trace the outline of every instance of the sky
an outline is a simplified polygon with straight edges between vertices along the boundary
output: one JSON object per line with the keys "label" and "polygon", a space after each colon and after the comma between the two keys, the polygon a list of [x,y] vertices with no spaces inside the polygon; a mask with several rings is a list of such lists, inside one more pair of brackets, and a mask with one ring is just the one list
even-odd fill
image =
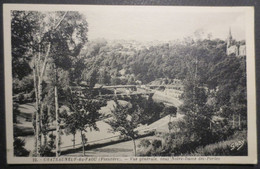
{"label": "sky", "polygon": [[117,40],[122,39],[126,40],[149,41],[170,41],[194,35],[194,32],[198,30],[204,33],[204,38],[210,33],[213,38],[219,38],[224,40],[226,39],[230,28],[234,39],[239,40],[245,40],[245,14],[242,10],[230,7],[214,8],[210,7],[206,8],[192,8],[158,6],[87,6],[82,12],[86,17],[89,27],[88,38],[91,40],[102,38],[109,40]]}

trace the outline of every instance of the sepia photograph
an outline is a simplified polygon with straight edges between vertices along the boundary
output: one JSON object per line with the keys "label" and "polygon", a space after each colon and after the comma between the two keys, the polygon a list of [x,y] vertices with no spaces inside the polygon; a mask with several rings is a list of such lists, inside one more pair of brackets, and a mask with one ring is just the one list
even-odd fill
{"label": "sepia photograph", "polygon": [[157,163],[172,164],[176,163],[253,164],[257,163],[255,61],[254,36],[254,7],[203,7],[145,6],[87,5],[68,5],[4,4],[4,41],[6,120],[7,158],[9,164],[72,163]]}

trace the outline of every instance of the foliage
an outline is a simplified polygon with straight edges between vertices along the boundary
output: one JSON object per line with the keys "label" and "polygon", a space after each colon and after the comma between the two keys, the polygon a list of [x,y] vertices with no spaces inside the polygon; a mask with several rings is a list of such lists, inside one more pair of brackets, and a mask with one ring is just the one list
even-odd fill
{"label": "foliage", "polygon": [[134,129],[136,129],[140,124],[141,122],[141,116],[143,115],[143,111],[144,111],[140,106],[135,104],[129,105],[124,106],[120,104],[116,99],[115,102],[116,103],[113,110],[112,111],[112,118],[106,121],[111,127],[113,132],[118,132],[122,135],[126,137],[131,137],[129,138],[134,139],[137,137],[138,131]]}
{"label": "foliage", "polygon": [[[234,134],[230,134],[225,141],[221,141],[215,140],[214,144],[202,145],[196,141],[192,141],[187,137],[181,133],[167,133],[162,136],[164,141],[161,146],[155,146],[155,143],[153,147],[151,140],[145,139],[141,141],[139,145],[140,149],[139,154],[142,156],[148,156],[152,155],[153,156],[157,155],[164,156],[216,156],[243,155],[247,155],[247,133],[244,129],[243,131],[239,131]],[[234,143],[242,143],[238,145]]]}
{"label": "foliage", "polygon": [[204,147],[200,147],[195,150],[194,153],[188,154],[185,155],[196,156],[243,156],[247,155],[248,150],[247,146],[247,141],[244,142],[241,148],[239,146],[233,149],[232,147],[232,143],[233,145],[242,140],[234,139],[233,140],[229,140],[223,141],[213,144],[208,145]]}
{"label": "foliage", "polygon": [[179,123],[179,126],[188,137],[191,141],[196,141],[202,144],[204,144],[208,143],[209,136],[211,132],[211,128],[210,127],[212,119],[212,113],[213,115],[212,107],[206,104],[207,98],[207,96],[204,88],[201,88],[193,84],[192,81],[187,81],[184,90],[184,103],[180,108],[180,109],[184,114],[184,121],[181,122],[183,123]]}
{"label": "foliage", "polygon": [[39,150],[40,156],[45,157],[55,156],[53,155],[55,154],[51,151],[54,150],[56,147],[55,142],[56,136],[52,134],[49,134],[49,138],[50,138],[48,142],[40,147],[40,152]]}
{"label": "foliage", "polygon": [[12,11],[11,16],[12,16],[11,23],[11,27],[12,59],[12,67],[15,67],[12,72],[14,78],[17,78],[21,80],[24,76],[26,76],[30,74],[32,70],[29,65],[32,55],[31,50],[32,52],[34,48],[31,43],[33,40],[34,32],[35,34],[37,27],[38,29],[37,24],[39,21],[39,16],[35,15],[36,14],[32,12],[22,11]]}
{"label": "foliage", "polygon": [[15,94],[24,93],[28,93],[32,92],[34,88],[33,85],[33,79],[32,75],[27,75],[29,76],[24,76],[20,81],[18,78],[14,78],[13,81],[13,90],[15,96]]}
{"label": "foliage", "polygon": [[[175,42],[152,45],[144,48],[138,48],[138,42],[136,47],[134,43],[129,48],[128,43],[121,41],[117,41],[113,43],[106,42],[105,40],[89,41],[87,50],[82,50],[81,55],[87,68],[92,69],[98,65],[100,70],[105,70],[113,77],[121,77],[119,72],[122,68],[126,71],[124,77],[129,78],[133,77],[136,80],[140,80],[145,84],[157,79],[162,78],[175,79],[173,78],[184,79],[189,74],[189,70],[194,64],[193,58],[197,55],[198,57],[200,67],[198,68],[199,74],[204,74],[201,80],[206,81],[212,77],[212,72],[217,70],[212,68],[215,67],[216,63],[221,62],[225,57],[225,42],[220,40],[202,40],[195,43],[181,42],[177,41]],[[120,84],[121,82],[115,80],[114,84]],[[215,84],[216,87],[219,84]],[[212,82],[213,85],[214,80]],[[206,71],[211,70],[213,71]]]}
{"label": "foliage", "polygon": [[85,69],[82,74],[83,74],[84,78],[84,82],[85,80],[87,84],[90,88],[93,88],[98,81],[98,73],[97,69],[93,69],[89,71],[90,70]]}
{"label": "foliage", "polygon": [[110,81],[111,77],[107,70],[103,69],[105,70],[100,70],[99,72],[99,76],[98,83],[100,84],[109,85],[111,81],[111,79]]}
{"label": "foliage", "polygon": [[[162,152],[158,154],[169,155],[180,155],[193,153],[198,146],[203,146],[220,141],[228,139],[228,137],[234,133],[235,129],[231,126],[230,121],[234,116],[239,116],[241,121],[246,121],[246,102],[245,63],[244,58],[228,57],[223,53],[216,51],[217,48],[209,45],[212,45],[212,41],[198,41],[196,42],[191,42],[190,46],[183,46],[184,62],[186,68],[184,76],[184,92],[182,98],[184,103],[180,108],[180,112],[184,114],[183,120],[173,123],[169,123],[169,129],[175,129],[174,133],[170,134],[164,138],[165,142],[162,148]],[[204,70],[210,70],[207,72]]]}
{"label": "foliage", "polygon": [[94,99],[89,89],[83,89],[82,92],[83,96],[80,96],[76,93],[68,89],[66,93],[67,93],[67,99],[66,104],[69,108],[69,111],[64,111],[61,115],[65,123],[66,128],[71,128],[72,132],[74,127],[76,130],[83,131],[87,132],[86,129],[87,128],[98,130],[96,123],[101,118],[101,114],[99,112],[100,108],[106,105],[105,102],[106,101]]}
{"label": "foliage", "polygon": [[95,130],[99,130],[96,124],[96,122],[102,119],[102,115],[99,111],[102,107],[106,105],[106,102],[103,100],[99,100],[95,98],[94,98],[93,94],[89,88],[85,89],[79,91],[80,95],[76,92],[68,88],[67,92],[66,93],[66,105],[67,105],[69,109],[68,111],[64,110],[60,115],[60,118],[63,120],[66,132],[71,132],[69,133],[74,134],[78,131],[80,131],[81,135],[83,152],[83,155],[85,155],[85,149],[84,149],[87,139],[84,133],[82,132],[88,132],[87,129],[91,130],[89,131]]}
{"label": "foliage", "polygon": [[107,123],[112,127],[111,131],[114,132],[119,132],[121,136],[132,139],[134,146],[133,151],[134,149],[134,154],[136,157],[136,146],[135,139],[136,139],[138,135],[138,131],[136,129],[143,121],[144,110],[140,105],[135,102],[139,101],[131,97],[132,103],[130,100],[130,104],[126,105],[122,105],[117,101],[119,100],[115,99],[115,105],[113,110],[111,111],[112,117],[105,121]]}
{"label": "foliage", "polygon": [[16,137],[15,136],[13,144],[14,146],[14,155],[17,156],[28,156],[30,152],[24,148],[25,143],[24,140],[20,139]]}
{"label": "foliage", "polygon": [[[188,38],[186,40],[139,47],[142,44],[117,41],[111,43],[101,39],[87,43],[87,36],[88,26],[85,18],[77,12],[47,12],[13,11],[11,25],[12,39],[13,92],[20,103],[36,98],[33,83],[42,85],[41,103],[38,107],[43,108],[42,122],[47,124],[54,119],[54,100],[53,87],[58,85],[59,102],[63,105],[68,105],[69,110],[61,113],[67,132],[74,134],[78,131],[86,131],[86,128],[97,130],[96,122],[102,117],[98,111],[105,103],[94,97],[92,90],[96,83],[107,85],[136,84],[137,80],[145,84],[163,78],[166,84],[171,84],[173,79],[180,79],[184,84],[184,91],[182,98],[184,103],[179,109],[184,115],[183,120],[176,123],[169,123],[169,129],[176,129],[173,135],[165,137],[166,143],[160,147],[164,153],[181,154],[194,151],[198,145],[204,146],[208,144],[227,139],[237,129],[229,123],[237,123],[240,129],[246,128],[247,118],[247,102],[245,57],[225,56],[226,44],[223,40],[213,39],[203,40],[199,38],[200,33],[196,32],[196,40]],[[114,131],[133,139],[137,137],[136,127],[141,124],[149,124],[160,118],[170,114],[176,114],[177,107],[166,107],[160,103],[155,103],[150,96],[146,99],[139,97],[132,97],[128,100],[131,104],[122,107],[116,100],[116,106],[112,113],[112,118],[108,122]],[[47,70],[44,74],[44,78],[38,77],[33,79],[32,70],[39,74],[38,69],[43,67],[50,43],[50,55],[47,59]],[[81,91],[78,95],[67,87],[72,84],[79,84],[84,80],[88,89]],[[54,28],[58,20],[64,16],[63,20],[57,25],[61,27]],[[153,155],[159,149],[154,142]],[[14,104],[14,115],[18,109]],[[183,131],[178,133],[178,128]],[[38,65],[37,69],[32,65]],[[220,120],[215,120],[217,116]],[[153,147],[152,142],[149,146]]]}
{"label": "foliage", "polygon": [[168,106],[164,108],[163,111],[163,115],[160,116],[162,117],[168,115],[172,116],[176,116],[177,112],[177,108],[174,106]]}
{"label": "foliage", "polygon": [[142,139],[139,144],[138,147],[142,147],[146,149],[147,148],[151,145],[151,143],[149,139]]}
{"label": "foliage", "polygon": [[[47,81],[53,86],[57,87],[58,76],[57,71],[58,68],[65,70],[70,70],[75,61],[75,57],[78,56],[83,46],[87,40],[87,31],[88,31],[86,18],[78,12],[71,11],[65,12],[61,11],[47,12],[25,11],[12,11],[12,19],[11,23],[12,37],[12,53],[13,77],[21,81],[17,83],[14,89],[15,92],[23,91],[24,92],[28,90],[32,94],[32,88],[34,88],[36,104],[37,105],[36,118],[41,120],[36,120],[35,130],[37,134],[36,143],[37,155],[39,151],[41,143],[41,136],[40,124],[42,123],[42,119],[47,123],[47,118],[40,118],[39,115],[43,113],[44,102],[43,101],[45,95],[50,94],[49,92],[44,93],[44,88],[43,84]],[[28,83],[35,86],[27,85],[25,80],[25,84],[18,84],[24,81],[26,76],[34,80],[33,83]],[[56,74],[53,76],[46,76],[46,67]],[[23,101],[25,97],[19,93],[19,99]],[[56,110],[58,110],[58,104],[56,101]],[[46,128],[45,123],[43,128]]]}
{"label": "foliage", "polygon": [[129,98],[127,99],[126,97],[125,99],[130,102],[133,107],[134,108],[136,109],[141,108],[142,112],[142,115],[140,115],[140,119],[139,120],[140,124],[150,124],[160,118],[164,117],[164,115],[163,111],[165,107],[163,103],[159,103],[155,102],[152,98],[152,95],[147,96],[147,97],[140,96],[136,95],[138,96],[132,96]]}
{"label": "foliage", "polygon": [[138,152],[140,156],[161,156],[162,154],[161,155],[162,149],[162,141],[160,140],[155,139],[151,140],[147,139],[143,139],[143,141],[142,139],[139,145],[138,145],[140,148],[139,152]]}
{"label": "foliage", "polygon": [[15,102],[13,104],[13,123],[17,123],[18,121],[17,120],[17,116],[21,113],[19,109],[17,108],[19,108],[19,104]]}

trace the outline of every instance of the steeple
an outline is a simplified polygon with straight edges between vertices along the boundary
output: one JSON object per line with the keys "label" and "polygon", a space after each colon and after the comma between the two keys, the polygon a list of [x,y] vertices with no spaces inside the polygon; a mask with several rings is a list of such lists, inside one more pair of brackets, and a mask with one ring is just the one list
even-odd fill
{"label": "steeple", "polygon": [[227,47],[233,46],[232,45],[232,39],[231,28],[229,26],[229,32],[227,40]]}

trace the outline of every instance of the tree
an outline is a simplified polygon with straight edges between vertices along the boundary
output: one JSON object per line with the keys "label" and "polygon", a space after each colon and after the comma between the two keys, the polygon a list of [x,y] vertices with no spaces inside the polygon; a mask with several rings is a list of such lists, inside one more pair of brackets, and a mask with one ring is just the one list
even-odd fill
{"label": "tree", "polygon": [[[209,136],[211,128],[212,118],[213,113],[211,107],[206,104],[207,95],[206,94],[203,88],[194,87],[195,89],[191,88],[187,89],[186,93],[184,97],[184,103],[180,108],[180,110],[184,113],[184,117],[185,123],[188,125],[183,125],[181,128],[183,131],[186,131],[186,134],[191,141],[195,141],[201,143],[199,144],[203,144],[207,143],[207,140],[210,139]],[[187,128],[184,130],[183,127]],[[194,94],[193,93],[192,95],[193,91],[195,91]]]}
{"label": "tree", "polygon": [[[77,12],[64,12],[56,24],[54,28],[58,30],[50,32],[52,35],[50,41],[53,45],[52,56],[54,67],[55,75],[56,83],[55,81],[54,92],[55,103],[56,121],[56,129],[57,133],[56,140],[56,156],[60,155],[59,154],[60,148],[59,149],[60,137],[59,135],[60,131],[59,109],[58,96],[58,87],[57,83],[58,77],[57,69],[59,68],[67,69],[71,67],[70,65],[72,59],[69,57],[76,57],[80,51],[87,39],[86,35],[87,29],[87,23],[84,17]],[[55,13],[54,16],[54,23],[56,18],[55,14],[59,16],[60,15]],[[61,29],[57,29],[60,24]]]}
{"label": "tree", "polygon": [[134,105],[138,105],[139,107],[143,109],[142,116],[140,116],[140,120],[141,124],[150,124],[159,119],[163,113],[163,111],[164,107],[165,107],[163,103],[158,103],[154,101],[152,97],[154,95],[148,95],[150,96],[146,96],[146,98],[142,96],[132,96],[130,100],[130,103]]}
{"label": "tree", "polygon": [[[165,107],[164,110],[165,114],[168,115],[169,115],[169,124],[168,122],[169,126],[170,126],[171,121],[171,117],[172,117],[176,116],[177,112],[177,108],[174,106],[168,106],[170,107]],[[169,127],[169,132],[171,132],[171,128]]]}
{"label": "tree", "polygon": [[[12,33],[13,59],[15,67],[18,67],[21,59],[25,58],[23,63],[28,63],[32,61],[31,68],[33,71],[36,106],[35,139],[36,154],[38,157],[41,144],[41,115],[43,112],[43,99],[44,97],[42,92],[43,88],[43,80],[44,82],[46,68],[50,58],[53,60],[56,67],[69,68],[70,58],[79,54],[80,50],[87,39],[86,33],[87,31],[87,23],[84,17],[77,12],[52,12],[12,11]],[[14,72],[14,76],[20,78],[25,75],[18,72]],[[20,68],[24,71],[29,69]],[[20,55],[21,57],[17,59]]]}
{"label": "tree", "polygon": [[201,43],[199,40],[191,49],[191,50],[187,56],[186,64],[188,68],[188,72],[186,76],[186,80],[184,82],[183,105],[179,108],[184,114],[184,123],[181,123],[180,129],[182,130],[191,142],[197,142],[202,145],[207,144],[210,134],[212,120],[213,112],[212,108],[206,104],[208,97],[204,84],[206,83],[202,67],[204,67],[204,61],[205,53],[204,48],[196,45]]}
{"label": "tree", "polygon": [[134,156],[136,156],[136,146],[135,139],[136,139],[138,135],[138,131],[135,129],[141,124],[142,120],[143,110],[140,106],[135,104],[123,106],[117,101],[119,100],[115,100],[116,105],[115,105],[113,110],[112,111],[112,118],[106,121],[111,127],[113,132],[119,132],[121,135],[131,139],[133,141],[134,149],[133,147],[134,152]]}
{"label": "tree", "polygon": [[[233,117],[234,115],[235,113],[238,117],[238,128],[241,129],[242,127],[241,122],[242,120],[246,121],[247,119],[247,103],[246,92],[246,88],[243,86],[238,86],[236,90],[235,91],[231,93],[231,99],[230,97],[231,106],[230,106],[232,111],[233,111]],[[235,121],[234,116],[233,119],[233,127],[235,127]]]}
{"label": "tree", "polygon": [[128,85],[135,85],[135,80],[133,76],[130,76],[130,77],[127,82]]}
{"label": "tree", "polygon": [[86,82],[88,86],[88,87],[93,88],[98,81],[98,72],[96,68],[90,70],[86,69],[82,72],[82,74],[83,78]]}
{"label": "tree", "polygon": [[[87,88],[82,90],[80,89],[76,91],[73,91],[69,89],[67,91],[67,101],[66,101],[69,108],[69,111],[64,111],[61,115],[61,117],[65,124],[65,128],[74,135],[78,130],[80,132],[81,136],[81,141],[82,145],[83,157],[85,154],[85,145],[87,140],[85,134],[82,132],[88,132],[87,129],[91,130],[89,131],[95,130],[99,130],[96,124],[96,122],[100,120],[102,118],[102,114],[98,112],[101,108],[101,107],[105,106],[105,102],[103,100],[99,100],[95,98],[92,94],[91,89]],[[80,96],[76,93],[81,93],[81,96]]]}
{"label": "tree", "polygon": [[[37,41],[39,37],[37,36],[42,30],[40,27],[40,20],[44,17],[37,12],[23,11],[12,11],[12,19],[11,23],[12,37],[12,49],[13,71],[13,76],[20,79],[31,72],[32,69],[34,73],[34,84],[36,99],[36,121],[37,125],[33,125],[35,132],[35,148],[37,153],[40,147],[41,142],[39,120],[40,108],[38,101],[39,101],[38,96],[37,76],[40,76],[40,67],[37,67],[38,72],[36,75],[36,56],[34,60],[33,58],[36,53],[38,46],[38,41]],[[32,63],[31,69],[29,64],[32,59]],[[38,54],[37,59],[39,63],[39,56]]]}
{"label": "tree", "polygon": [[112,77],[111,80],[111,85],[120,85],[121,83],[121,82],[120,78],[116,77]]}
{"label": "tree", "polygon": [[[64,94],[67,89],[70,85],[69,72],[61,68],[55,68],[55,66],[51,60],[50,59],[50,63],[49,63],[47,68],[46,75],[48,77],[45,81],[46,83],[46,87],[44,87],[43,94],[44,95],[43,102],[43,114],[41,114],[42,124],[42,133],[44,137],[44,145],[42,146],[46,147],[47,143],[47,141],[48,127],[50,122],[55,122],[57,129],[61,128],[59,127],[60,120],[58,116],[59,114],[60,108],[59,104],[64,106],[65,102],[65,99]],[[59,137],[59,133],[58,131],[55,138],[56,140],[56,155],[58,156],[60,153],[60,142],[61,142]],[[57,96],[58,96],[59,94],[59,103],[57,106],[58,100]]]}
{"label": "tree", "polygon": [[99,81],[98,79],[99,84],[109,85],[110,83],[111,76],[110,75],[107,70],[103,69],[105,70],[101,70],[99,73]]}
{"label": "tree", "polygon": [[222,77],[217,79],[219,84],[218,89],[216,93],[217,107],[219,108],[220,116],[224,117],[230,120],[232,124],[232,128],[236,128],[236,121],[238,124],[238,129],[242,127],[241,123],[242,119],[245,122],[247,118],[247,104],[246,91],[246,75],[245,58],[229,57],[220,62],[218,65],[216,65],[215,69],[219,69],[218,73],[214,74],[218,77]]}
{"label": "tree", "polygon": [[14,144],[13,142],[14,148],[14,155],[17,156],[28,156],[30,152],[24,148],[25,143],[23,142],[25,141],[20,139],[16,137],[14,139]]}
{"label": "tree", "polygon": [[11,16],[12,17],[11,22],[11,33],[12,61],[12,65],[15,69],[14,68],[12,72],[13,78],[16,78],[21,79],[25,76],[29,75],[32,71],[32,70],[29,64],[32,58],[32,51],[33,51],[35,47],[32,42],[34,41],[34,37],[40,17],[36,14],[36,16],[34,12],[22,11],[12,11]]}

